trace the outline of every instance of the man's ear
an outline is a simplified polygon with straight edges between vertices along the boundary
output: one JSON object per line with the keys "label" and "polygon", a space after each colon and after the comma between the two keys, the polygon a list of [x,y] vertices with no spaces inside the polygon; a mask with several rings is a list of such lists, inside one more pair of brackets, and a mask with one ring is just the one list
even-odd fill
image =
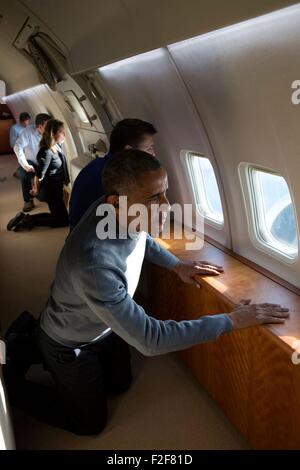
{"label": "man's ear", "polygon": [[109,204],[113,205],[114,208],[117,209],[119,208],[119,195],[109,195],[108,197],[107,195],[106,202]]}

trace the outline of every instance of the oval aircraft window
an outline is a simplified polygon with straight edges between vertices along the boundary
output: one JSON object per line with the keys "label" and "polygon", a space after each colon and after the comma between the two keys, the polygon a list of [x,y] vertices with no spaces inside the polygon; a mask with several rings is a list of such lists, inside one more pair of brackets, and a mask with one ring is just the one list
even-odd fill
{"label": "oval aircraft window", "polygon": [[222,226],[224,222],[224,219],[220,195],[214,171],[211,163],[208,158],[192,153],[188,153],[186,159],[188,171],[191,182],[195,200],[199,211],[208,221],[213,223],[213,225]]}
{"label": "oval aircraft window", "polygon": [[293,259],[298,255],[298,246],[297,223],[293,204],[288,186],[284,178],[277,174],[252,167],[249,167],[248,172],[254,215],[255,229],[257,238],[263,243],[277,251]]}

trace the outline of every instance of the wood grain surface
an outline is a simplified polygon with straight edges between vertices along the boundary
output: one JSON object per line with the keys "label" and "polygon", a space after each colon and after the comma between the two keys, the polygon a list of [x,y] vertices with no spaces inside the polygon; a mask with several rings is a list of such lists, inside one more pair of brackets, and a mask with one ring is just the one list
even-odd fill
{"label": "wood grain surface", "polygon": [[251,298],[253,302],[276,302],[288,307],[291,311],[291,318],[283,325],[262,326],[236,331],[222,335],[218,341],[199,345],[179,353],[182,358],[195,376],[222,408],[231,421],[245,435],[254,449],[300,449],[300,365],[294,365],[291,359],[294,341],[300,339],[300,297],[284,287],[212,245],[206,242],[201,251],[185,251],[183,241],[157,240],[181,259],[194,259],[210,261],[224,266],[225,272],[218,277],[198,276],[202,288],[198,289],[191,285],[184,284],[174,273],[146,262],[142,276],[147,284],[144,302],[148,312],[158,318],[179,320],[198,318],[204,315],[230,312],[241,298]]}

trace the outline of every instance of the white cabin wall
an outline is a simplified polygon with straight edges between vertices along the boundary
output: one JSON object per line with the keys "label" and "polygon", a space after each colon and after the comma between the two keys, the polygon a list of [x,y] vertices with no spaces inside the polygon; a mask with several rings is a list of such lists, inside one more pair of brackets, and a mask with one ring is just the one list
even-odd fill
{"label": "white cabin wall", "polygon": [[205,123],[220,170],[230,213],[233,250],[281,276],[296,285],[300,285],[300,265],[299,261],[292,265],[281,262],[255,248],[250,239],[238,170],[239,162],[253,163],[276,171],[284,177],[289,185],[296,208],[297,217],[300,222],[300,186],[299,182],[300,166],[299,152],[300,146],[300,134],[299,130],[300,108],[292,104],[291,99],[292,90],[291,85],[294,80],[299,79],[300,61],[299,53],[300,39],[300,5],[298,5],[239,25],[174,45],[169,48],[174,60],[199,112]]}
{"label": "white cabin wall", "polygon": [[300,286],[300,266],[299,259],[293,264],[288,264],[260,251],[250,240],[248,224],[238,171],[238,167],[241,162],[256,164],[276,171],[286,179],[296,206],[297,218],[300,222],[300,187],[299,183],[300,165],[299,153],[300,145],[299,121],[300,108],[291,103],[292,81],[299,79],[300,61],[298,51],[300,43],[300,4],[241,24],[169,46],[170,58],[164,48],[113,64],[100,69],[101,76],[124,117],[140,117],[154,123],[158,129],[158,155],[166,164],[170,176],[171,202],[192,202],[189,185],[179,160],[179,149],[195,150],[210,157],[216,170],[219,181],[221,176],[230,219],[225,212],[226,228],[222,236],[215,230],[213,234],[209,227],[205,228],[206,234],[230,247],[229,225],[231,234],[233,250],[282,277],[295,285]]}
{"label": "white cabin wall", "polygon": [[[178,202],[182,204],[192,203],[193,199],[190,187],[180,157],[180,151],[185,150],[190,150],[202,153],[210,158],[217,171],[213,154],[205,130],[192,102],[174,66],[166,49],[159,49],[101,68],[100,74],[105,85],[118,107],[123,118],[128,117],[144,119],[154,124],[159,133],[155,136],[157,157],[165,163],[169,178],[169,190],[168,197],[172,203]],[[221,243],[230,247],[229,227],[224,193],[222,199],[226,221],[224,229],[217,230],[209,226],[205,226],[205,232]]]}

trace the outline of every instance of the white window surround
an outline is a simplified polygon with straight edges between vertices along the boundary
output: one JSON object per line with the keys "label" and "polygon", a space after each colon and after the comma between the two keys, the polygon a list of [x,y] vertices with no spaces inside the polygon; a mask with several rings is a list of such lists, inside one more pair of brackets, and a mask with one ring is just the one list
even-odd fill
{"label": "white window surround", "polygon": [[264,211],[262,199],[262,195],[257,194],[258,189],[256,179],[259,172],[281,177],[286,184],[294,210],[294,214],[296,226],[298,245],[299,243],[299,235],[297,219],[295,211],[295,206],[293,198],[293,194],[285,178],[280,174],[272,169],[259,166],[259,165],[243,162],[238,165],[238,172],[244,200],[249,231],[250,239],[255,248],[268,255],[276,259],[289,265],[296,263],[298,256],[298,246],[294,249],[287,246],[277,240],[273,237],[267,228],[267,224],[263,215]]}
{"label": "white window surround", "polygon": [[[191,150],[181,150],[181,160],[184,166],[188,178],[191,185],[191,191],[196,208],[196,209],[204,219],[205,223],[218,230],[224,229],[224,214],[220,192],[217,181],[215,169],[212,164],[211,159],[205,155]],[[213,182],[217,189],[218,193],[217,198],[218,198],[221,209],[220,213],[215,216],[210,206],[206,190],[203,174],[200,168],[200,165],[195,165],[193,166],[192,157],[202,159],[203,163],[206,160],[210,165],[213,172]],[[202,184],[197,183],[196,178],[200,182],[201,180]]]}

